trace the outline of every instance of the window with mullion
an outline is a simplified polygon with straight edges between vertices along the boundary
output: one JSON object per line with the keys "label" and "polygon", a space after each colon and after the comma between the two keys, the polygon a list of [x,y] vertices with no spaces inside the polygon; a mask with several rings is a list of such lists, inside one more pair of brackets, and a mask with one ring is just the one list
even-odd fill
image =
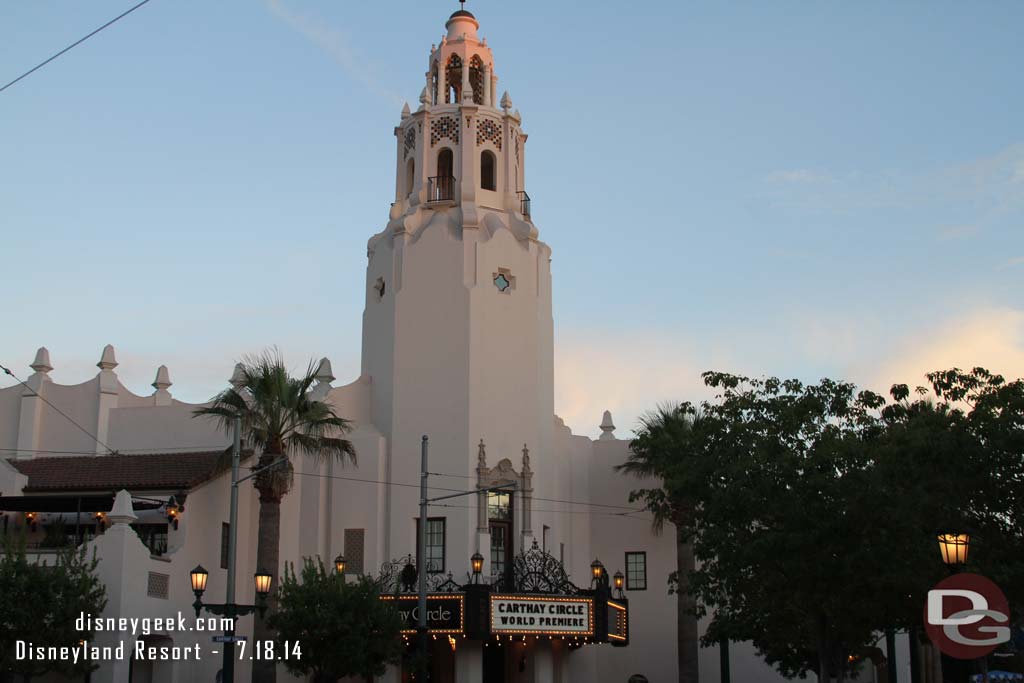
{"label": "window with mullion", "polygon": [[[428,518],[425,530],[425,552],[424,565],[429,573],[439,573],[445,571],[446,518]],[[417,533],[419,533],[418,525],[420,520],[417,520]]]}
{"label": "window with mullion", "polygon": [[647,590],[646,552],[641,551],[639,552],[625,552],[626,578],[626,590]]}

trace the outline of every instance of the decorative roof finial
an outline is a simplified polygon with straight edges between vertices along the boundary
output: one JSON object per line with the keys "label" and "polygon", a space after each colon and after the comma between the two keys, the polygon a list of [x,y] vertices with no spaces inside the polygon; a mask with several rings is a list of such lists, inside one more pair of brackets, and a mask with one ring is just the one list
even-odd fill
{"label": "decorative roof finial", "polygon": [[48,349],[45,347],[40,347],[37,351],[33,362],[30,366],[32,370],[38,373],[45,374],[53,370],[50,360]]}
{"label": "decorative roof finial", "polygon": [[615,440],[614,432],[615,428],[610,411],[604,411],[600,427],[603,432],[599,438],[601,440]]}
{"label": "decorative roof finial", "polygon": [[152,385],[157,391],[166,391],[172,384],[169,378],[169,372],[166,365],[160,365],[157,371],[156,377]]}
{"label": "decorative roof finial", "polygon": [[481,437],[478,449],[478,466],[482,468],[486,468],[486,450],[484,441]]}
{"label": "decorative roof finial", "polygon": [[327,357],[323,357],[320,361],[314,377],[321,383],[329,384],[335,380],[335,376],[333,375],[331,363]]}
{"label": "decorative roof finial", "polygon": [[500,103],[503,110],[507,113],[511,109],[512,105],[512,101],[507,89],[502,96]]}
{"label": "decorative roof finial", "polygon": [[419,101],[424,108],[429,103],[429,99],[428,92],[426,87],[424,87],[421,92],[419,99]]}
{"label": "decorative roof finial", "polygon": [[522,450],[522,473],[525,475],[531,473],[529,450],[528,449],[527,444],[524,443],[524,446]]}
{"label": "decorative roof finial", "polygon": [[97,363],[97,367],[104,371],[109,370],[113,370],[118,364],[116,361],[115,356],[114,347],[108,343],[103,349],[100,361]]}
{"label": "decorative roof finial", "polygon": [[240,391],[245,384],[245,375],[243,363],[236,363],[233,373],[229,381],[236,391]]}
{"label": "decorative roof finial", "polygon": [[126,489],[122,489],[116,493],[115,500],[113,507],[107,515],[107,519],[114,525],[121,524],[129,524],[134,523],[138,519],[134,512],[132,500],[130,493]]}
{"label": "decorative roof finial", "polygon": [[408,103],[406,102],[403,107],[401,113],[401,117],[403,120],[409,117],[411,113],[410,107]]}

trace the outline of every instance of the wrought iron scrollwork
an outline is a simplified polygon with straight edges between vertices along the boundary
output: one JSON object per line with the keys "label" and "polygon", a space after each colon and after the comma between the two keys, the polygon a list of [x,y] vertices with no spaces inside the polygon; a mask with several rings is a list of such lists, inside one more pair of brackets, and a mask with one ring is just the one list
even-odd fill
{"label": "wrought iron scrollwork", "polygon": [[528,551],[519,553],[514,559],[510,586],[509,577],[501,577],[494,585],[495,590],[522,593],[533,593],[567,595],[575,595],[580,593],[580,589],[569,578],[563,564],[549,553],[539,548],[535,539],[532,546]]}
{"label": "wrought iron scrollwork", "polygon": [[[418,570],[415,558],[411,554],[403,558],[393,560],[383,563],[376,579],[380,591],[384,594],[407,593],[415,593],[418,589]],[[426,580],[428,592],[454,592],[462,590],[462,586],[454,581],[451,572],[446,573],[429,571]]]}

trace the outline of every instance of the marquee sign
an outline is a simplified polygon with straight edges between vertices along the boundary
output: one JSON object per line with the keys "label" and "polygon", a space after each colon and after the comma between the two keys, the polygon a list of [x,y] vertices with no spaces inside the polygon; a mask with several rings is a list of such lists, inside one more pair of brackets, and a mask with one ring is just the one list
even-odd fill
{"label": "marquee sign", "polygon": [[627,606],[609,599],[607,602],[607,636],[610,641],[623,643],[628,641],[628,611]]}
{"label": "marquee sign", "polygon": [[[465,596],[461,594],[429,594],[426,603],[428,632],[442,634],[456,634],[463,633],[465,610],[464,604]],[[406,594],[397,596],[387,595],[381,596],[381,600],[389,600],[396,601],[397,608],[404,621],[404,627],[401,632],[405,634],[416,633],[419,615],[418,596],[413,594]]]}
{"label": "marquee sign", "polygon": [[568,635],[592,636],[594,632],[594,600],[590,597],[549,597],[548,596],[506,595],[490,595],[491,632],[497,634]]}

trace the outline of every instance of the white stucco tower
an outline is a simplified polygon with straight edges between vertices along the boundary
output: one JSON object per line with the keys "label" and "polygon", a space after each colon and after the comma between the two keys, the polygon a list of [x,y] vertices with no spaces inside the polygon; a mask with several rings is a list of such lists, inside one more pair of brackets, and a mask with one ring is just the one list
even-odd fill
{"label": "white stucco tower", "polygon": [[[507,93],[498,98],[494,59],[473,15],[463,9],[451,15],[439,46],[432,47],[418,110],[404,109],[396,134],[396,192],[386,228],[369,240],[363,336],[362,375],[372,378],[372,421],[387,441],[387,473],[391,481],[418,481],[420,435],[430,436],[430,471],[456,476],[432,479],[433,487],[472,488],[479,475],[481,439],[486,443],[485,465],[493,469],[506,458],[505,472],[519,477],[550,455],[554,422],[550,248],[538,239],[524,186],[525,134]],[[463,511],[447,515],[448,552],[457,571],[477,549],[490,560],[488,518]],[[384,553],[404,553],[414,548],[416,493],[407,489],[391,490],[386,504],[389,532]],[[528,491],[517,492],[512,530],[515,552],[532,539]],[[478,504],[471,497],[452,502],[464,508]]]}

